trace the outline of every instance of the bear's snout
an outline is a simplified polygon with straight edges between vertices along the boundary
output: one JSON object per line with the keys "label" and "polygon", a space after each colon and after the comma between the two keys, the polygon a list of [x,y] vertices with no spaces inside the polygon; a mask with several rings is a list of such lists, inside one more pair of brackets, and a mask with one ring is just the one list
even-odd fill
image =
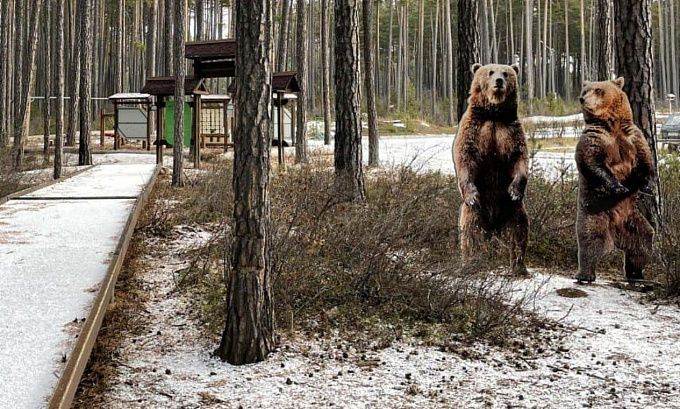
{"label": "bear's snout", "polygon": [[503,78],[497,78],[495,82],[495,87],[498,89],[503,88],[505,84],[505,82]]}

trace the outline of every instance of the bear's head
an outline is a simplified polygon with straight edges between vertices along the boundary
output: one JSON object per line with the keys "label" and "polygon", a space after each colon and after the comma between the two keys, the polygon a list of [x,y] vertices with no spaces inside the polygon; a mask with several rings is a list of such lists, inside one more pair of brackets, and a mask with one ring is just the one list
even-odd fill
{"label": "bear's head", "polygon": [[593,82],[585,81],[579,99],[582,106],[585,121],[598,120],[607,122],[613,120],[632,120],[632,113],[629,101],[627,95],[623,92],[624,78],[621,77],[611,81]]}
{"label": "bear's head", "polygon": [[519,72],[519,66],[515,64],[511,66],[510,65],[490,64],[483,66],[480,64],[474,64],[471,69],[474,75],[470,92],[470,106],[494,110],[498,110],[501,106],[517,104],[517,76]]}

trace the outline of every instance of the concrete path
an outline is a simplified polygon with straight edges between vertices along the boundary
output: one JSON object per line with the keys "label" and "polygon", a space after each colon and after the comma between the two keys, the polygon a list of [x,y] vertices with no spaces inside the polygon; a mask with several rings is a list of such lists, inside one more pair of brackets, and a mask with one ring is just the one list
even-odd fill
{"label": "concrete path", "polygon": [[63,368],[63,361],[70,355],[76,336],[106,274],[110,260],[136,201],[154,173],[155,166],[151,164],[119,164],[96,166],[72,178],[9,201],[0,207],[0,369],[0,408],[37,408],[45,406]]}

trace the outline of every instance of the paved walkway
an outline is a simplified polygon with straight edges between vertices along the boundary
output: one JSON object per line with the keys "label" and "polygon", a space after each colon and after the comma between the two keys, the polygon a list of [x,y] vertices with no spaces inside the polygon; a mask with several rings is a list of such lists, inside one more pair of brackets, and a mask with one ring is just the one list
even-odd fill
{"label": "paved walkway", "polygon": [[35,408],[45,406],[63,368],[62,360],[70,355],[81,324],[97,294],[100,283],[106,275],[110,258],[116,247],[134,204],[154,173],[154,164],[117,164],[96,166],[74,177],[24,196],[11,200],[0,207],[0,408]]}

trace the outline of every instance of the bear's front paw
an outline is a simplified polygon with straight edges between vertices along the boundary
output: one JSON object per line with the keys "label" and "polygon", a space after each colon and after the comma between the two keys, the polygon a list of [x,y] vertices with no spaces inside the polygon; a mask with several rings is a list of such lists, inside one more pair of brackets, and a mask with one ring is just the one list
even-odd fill
{"label": "bear's front paw", "polygon": [[631,191],[620,183],[615,183],[617,184],[613,184],[608,188],[608,192],[613,195],[618,196],[623,196],[629,193]]}
{"label": "bear's front paw", "polygon": [[650,182],[639,189],[639,192],[645,195],[654,195],[655,193],[654,188]]}
{"label": "bear's front paw", "polygon": [[508,192],[512,201],[516,201],[514,202],[520,201],[523,199],[524,195],[521,189],[517,185],[513,184],[509,187]]}
{"label": "bear's front paw", "polygon": [[479,206],[479,200],[480,200],[479,196],[480,196],[478,191],[474,190],[468,192],[465,196],[464,201],[467,206],[471,207],[475,207]]}

